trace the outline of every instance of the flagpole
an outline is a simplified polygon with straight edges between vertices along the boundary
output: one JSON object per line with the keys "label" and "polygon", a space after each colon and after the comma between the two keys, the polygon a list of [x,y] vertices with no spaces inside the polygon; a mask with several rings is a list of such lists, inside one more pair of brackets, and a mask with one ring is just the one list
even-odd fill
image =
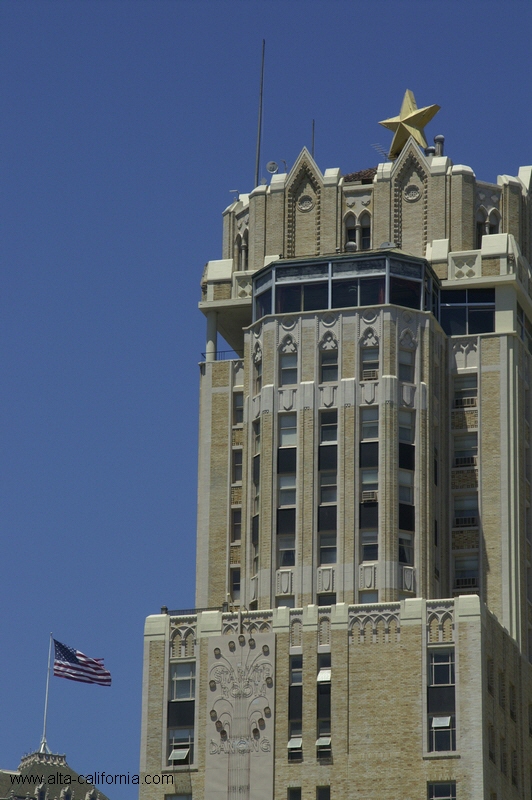
{"label": "flagpole", "polygon": [[47,745],[46,734],[47,716],[48,706],[49,686],[51,666],[51,652],[52,648],[53,634],[50,632],[50,637],[48,659],[47,677],[45,697],[44,716],[43,732],[40,746],[39,753],[51,753]]}

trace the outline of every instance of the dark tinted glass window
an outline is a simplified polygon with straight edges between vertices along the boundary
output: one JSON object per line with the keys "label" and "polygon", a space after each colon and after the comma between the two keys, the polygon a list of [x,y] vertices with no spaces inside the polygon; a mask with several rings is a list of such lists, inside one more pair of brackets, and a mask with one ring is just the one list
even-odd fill
{"label": "dark tinted glass window", "polygon": [[400,469],[413,470],[415,469],[415,446],[410,444],[399,443],[399,465]]}
{"label": "dark tinted glass window", "polygon": [[301,309],[301,293],[302,289],[301,285],[291,286],[293,285],[281,286],[277,285],[276,290],[276,313],[298,313]]}
{"label": "dark tinted glass window", "polygon": [[379,278],[366,278],[360,280],[360,306],[384,304],[385,300],[385,280],[384,276]]}
{"label": "dark tinted glass window", "polygon": [[189,701],[171,702],[168,703],[168,727],[188,726],[192,727],[194,724],[194,700]]}
{"label": "dark tinted glass window", "polygon": [[463,335],[467,333],[466,324],[467,315],[466,312],[466,307],[441,307],[440,323],[443,329],[447,335]]}
{"label": "dark tinted glass window", "polygon": [[267,315],[271,314],[271,289],[268,289],[257,297],[255,301],[255,313],[257,319]]}
{"label": "dark tinted glass window", "polygon": [[392,277],[390,280],[390,303],[402,306],[418,309],[420,308],[421,292],[421,284],[406,280]]}
{"label": "dark tinted glass window", "polygon": [[332,286],[332,307],[337,308],[357,306],[358,304],[358,280],[354,279],[352,280],[345,280],[333,281]]}
{"label": "dark tinted glass window", "polygon": [[411,505],[400,503],[399,506],[399,528],[408,531],[414,531],[415,527],[415,507]]}
{"label": "dark tinted glass window", "polygon": [[317,284],[308,284],[304,286],[304,291],[303,310],[308,311],[312,310],[327,309],[328,307],[328,283],[319,283]]}
{"label": "dark tinted glass window", "polygon": [[465,304],[467,299],[467,290],[448,290],[442,289],[440,293],[440,301],[442,305],[450,303],[453,304]]}
{"label": "dark tinted glass window", "polygon": [[360,445],[360,467],[378,467],[378,460],[379,462],[378,454],[379,442],[362,442]]}
{"label": "dark tinted glass window", "polygon": [[360,528],[374,528],[378,527],[378,503],[360,503],[360,512],[359,516],[360,522]]}
{"label": "dark tinted glass window", "polygon": [[468,302],[472,304],[482,303],[481,304],[495,303],[495,288],[487,289],[468,289]]}
{"label": "dark tinted glass window", "polygon": [[337,524],[337,507],[333,505],[329,506],[322,506],[318,508],[318,531],[335,531]]}
{"label": "dark tinted glass window", "polygon": [[331,470],[336,469],[337,463],[337,445],[322,445],[319,449],[319,470]]}
{"label": "dark tinted glass window", "polygon": [[495,331],[495,326],[494,309],[486,309],[470,307],[468,310],[468,334],[474,334]]}
{"label": "dark tinted glass window", "polygon": [[288,508],[284,509],[278,509],[277,514],[277,531],[279,534],[286,533],[295,533],[295,520],[296,522],[295,508]]}
{"label": "dark tinted glass window", "polygon": [[296,471],[297,448],[279,448],[278,453],[278,474],[295,473]]}

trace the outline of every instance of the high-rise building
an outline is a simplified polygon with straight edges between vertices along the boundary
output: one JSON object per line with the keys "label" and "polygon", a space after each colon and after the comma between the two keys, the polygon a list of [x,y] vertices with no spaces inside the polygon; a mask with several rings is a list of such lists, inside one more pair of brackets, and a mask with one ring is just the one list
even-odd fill
{"label": "high-rise building", "polygon": [[388,161],[348,176],[333,168],[322,172],[305,148],[288,174],[276,174],[224,210],[223,259],[208,262],[202,275],[200,308],[207,320],[207,343],[201,374],[196,610],[151,615],[146,621],[141,771],[172,776],[173,785],[143,785],[140,800],[358,800],[530,800],[532,788],[532,523],[531,499],[532,253],[532,166],[488,184],[444,153],[443,136],[427,148],[422,129],[438,108],[416,109],[412,93],[406,93],[400,115],[384,123],[396,132]]}

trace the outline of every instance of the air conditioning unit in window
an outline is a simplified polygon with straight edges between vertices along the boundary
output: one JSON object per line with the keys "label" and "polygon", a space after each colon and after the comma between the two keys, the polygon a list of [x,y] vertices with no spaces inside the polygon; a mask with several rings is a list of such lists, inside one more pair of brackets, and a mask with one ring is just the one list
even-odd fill
{"label": "air conditioning unit in window", "polygon": [[378,492],[375,490],[368,491],[370,490],[366,491],[362,491],[362,502],[365,503],[373,502],[377,501],[378,497]]}
{"label": "air conditioning unit in window", "polygon": [[454,527],[471,527],[477,525],[477,516],[470,516],[468,517],[455,517],[454,522]]}
{"label": "air conditioning unit in window", "polygon": [[454,401],[455,408],[476,407],[477,401],[477,397],[456,397]]}
{"label": "air conditioning unit in window", "polygon": [[475,466],[477,461],[476,456],[467,456],[463,457],[455,457],[455,467]]}
{"label": "air conditioning unit in window", "polygon": [[378,378],[378,370],[376,369],[364,369],[362,372],[362,380],[377,380]]}

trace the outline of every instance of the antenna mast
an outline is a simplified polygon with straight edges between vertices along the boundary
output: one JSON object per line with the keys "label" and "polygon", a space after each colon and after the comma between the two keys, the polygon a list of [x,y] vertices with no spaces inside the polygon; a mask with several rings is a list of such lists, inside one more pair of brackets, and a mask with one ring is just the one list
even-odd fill
{"label": "antenna mast", "polygon": [[259,99],[258,130],[257,137],[256,163],[255,170],[255,178],[254,187],[258,186],[259,182],[259,173],[260,155],[261,141],[262,119],[263,97],[264,59],[265,61],[265,41],[263,38],[262,43],[262,50],[261,73]]}

